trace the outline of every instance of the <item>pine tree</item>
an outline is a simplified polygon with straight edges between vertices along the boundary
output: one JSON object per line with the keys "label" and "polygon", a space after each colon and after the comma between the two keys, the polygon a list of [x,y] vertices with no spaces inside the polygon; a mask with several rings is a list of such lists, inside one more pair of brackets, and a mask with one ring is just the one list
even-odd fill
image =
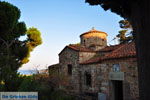
{"label": "pine tree", "polygon": [[[25,62],[23,62],[24,59],[28,59],[30,53],[33,49],[35,47],[42,43],[40,35],[40,33],[37,29],[33,28],[29,29],[27,32],[26,25],[24,22],[20,22],[19,20],[20,16],[20,10],[15,6],[7,2],[1,1],[0,2],[0,86],[4,85],[6,91],[15,91],[16,89],[15,87],[14,89],[14,84],[17,84],[17,80],[18,76],[17,72],[18,68],[22,66]],[[25,36],[26,34],[28,37],[27,39],[22,41],[19,39],[21,36]],[[33,29],[35,30],[35,32],[31,32],[29,31]],[[32,50],[30,50],[30,46],[32,46]],[[4,84],[1,84],[2,83]]]}

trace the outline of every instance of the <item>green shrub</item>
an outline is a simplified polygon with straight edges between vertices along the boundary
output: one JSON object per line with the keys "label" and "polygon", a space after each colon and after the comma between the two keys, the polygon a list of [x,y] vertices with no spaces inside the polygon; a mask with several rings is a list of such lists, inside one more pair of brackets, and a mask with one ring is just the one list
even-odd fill
{"label": "green shrub", "polygon": [[56,90],[58,91],[54,91],[51,95],[51,99],[49,100],[75,100],[74,97],[69,95],[65,94],[65,92],[61,90]]}

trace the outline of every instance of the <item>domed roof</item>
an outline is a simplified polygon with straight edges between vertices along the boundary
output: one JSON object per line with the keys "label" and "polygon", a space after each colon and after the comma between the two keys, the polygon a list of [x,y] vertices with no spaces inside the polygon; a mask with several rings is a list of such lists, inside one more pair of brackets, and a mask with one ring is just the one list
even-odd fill
{"label": "domed roof", "polygon": [[98,37],[103,35],[103,36],[107,37],[108,36],[107,33],[100,31],[99,31],[95,29],[94,30],[94,26],[91,30],[80,35],[80,37],[83,36],[89,36],[87,37],[94,36],[98,36]]}

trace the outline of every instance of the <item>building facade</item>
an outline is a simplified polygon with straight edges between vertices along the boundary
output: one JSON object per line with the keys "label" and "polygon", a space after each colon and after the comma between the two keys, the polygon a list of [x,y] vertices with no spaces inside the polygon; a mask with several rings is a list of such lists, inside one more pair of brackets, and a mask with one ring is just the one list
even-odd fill
{"label": "building facade", "polygon": [[138,78],[137,67],[136,54],[134,44],[133,42],[128,43],[124,44],[109,46],[107,46],[107,33],[93,29],[80,35],[80,44],[71,44],[66,46],[59,54],[59,72],[67,77],[68,77],[68,84],[69,84],[66,88],[68,91],[81,94],[97,94],[101,95],[108,100],[138,100],[139,96],[138,83]]}

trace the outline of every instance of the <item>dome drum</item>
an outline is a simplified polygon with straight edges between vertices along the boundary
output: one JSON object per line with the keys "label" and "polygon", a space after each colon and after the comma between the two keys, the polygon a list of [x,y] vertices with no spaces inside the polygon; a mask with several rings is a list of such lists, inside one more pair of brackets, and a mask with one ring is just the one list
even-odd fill
{"label": "dome drum", "polygon": [[96,29],[93,29],[89,31],[80,35],[81,43],[81,45],[86,47],[89,48],[93,48],[91,49],[95,48],[98,48],[99,49],[107,46],[107,33],[95,30]]}

